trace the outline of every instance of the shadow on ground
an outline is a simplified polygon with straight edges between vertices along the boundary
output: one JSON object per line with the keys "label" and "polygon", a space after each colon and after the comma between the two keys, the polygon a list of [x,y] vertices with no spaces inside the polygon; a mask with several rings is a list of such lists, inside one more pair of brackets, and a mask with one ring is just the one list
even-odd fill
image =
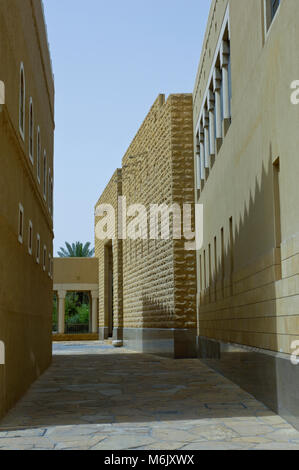
{"label": "shadow on ground", "polygon": [[82,424],[130,423],[229,418],[265,416],[273,414],[262,404],[231,382],[196,359],[176,360],[141,354],[132,353],[124,349],[116,350],[111,347],[93,343],[89,345],[55,345],[52,365],[32,387],[26,395],[0,424],[0,430]]}

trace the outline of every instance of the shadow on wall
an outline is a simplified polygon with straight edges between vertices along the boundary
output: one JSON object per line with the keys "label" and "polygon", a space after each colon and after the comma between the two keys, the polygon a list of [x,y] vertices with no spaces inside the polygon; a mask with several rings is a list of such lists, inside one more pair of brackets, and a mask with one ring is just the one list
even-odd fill
{"label": "shadow on wall", "polygon": [[[222,240],[222,262],[213,264],[211,257],[211,248],[206,249],[206,268],[202,265],[202,283],[208,283],[206,272],[210,272],[209,267],[214,266],[214,278],[210,279],[210,286],[203,290],[199,312],[199,336],[203,337],[201,351],[201,356],[207,364],[239,385],[275,411],[286,416],[299,414],[294,408],[295,401],[290,398],[296,389],[287,391],[290,378],[296,371],[290,370],[291,365],[287,359],[278,359],[275,354],[266,354],[259,352],[256,348],[272,351],[280,351],[276,296],[277,281],[281,280],[281,250],[279,175],[279,160],[274,162],[271,146],[267,167],[262,167],[260,178],[256,178],[254,191],[250,195],[249,204],[244,206],[244,211],[239,220],[230,222],[225,245]],[[245,349],[234,345],[245,345],[253,348]]]}
{"label": "shadow on wall", "polygon": [[169,328],[167,329],[175,328],[175,323],[173,307],[169,307],[165,306],[165,303],[162,303],[152,297],[147,296],[142,293],[142,310],[141,317],[142,321],[141,328]]}

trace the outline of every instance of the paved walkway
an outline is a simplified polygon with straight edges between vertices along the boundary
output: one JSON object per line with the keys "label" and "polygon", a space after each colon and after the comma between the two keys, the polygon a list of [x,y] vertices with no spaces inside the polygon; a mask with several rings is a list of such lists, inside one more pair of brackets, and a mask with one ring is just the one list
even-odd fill
{"label": "paved walkway", "polygon": [[91,343],[54,344],[53,363],[49,370],[35,383],[27,394],[0,424],[0,449],[99,449],[110,450],[133,449],[160,450],[245,449],[299,449],[299,433],[279,417],[238,387],[197,360],[174,360],[134,353],[123,349],[116,349],[97,342]]}

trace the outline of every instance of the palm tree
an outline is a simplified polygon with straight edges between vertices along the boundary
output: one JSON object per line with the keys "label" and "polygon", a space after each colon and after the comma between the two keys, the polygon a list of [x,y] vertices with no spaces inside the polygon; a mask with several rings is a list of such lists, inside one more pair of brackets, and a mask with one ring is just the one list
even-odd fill
{"label": "palm tree", "polygon": [[86,242],[84,246],[81,242],[72,243],[72,246],[69,242],[65,242],[66,248],[65,247],[61,247],[59,252],[58,250],[58,256],[62,258],[64,258],[75,257],[80,258],[85,257],[83,258],[93,257],[94,253],[94,248],[90,248],[91,243],[90,242]]}

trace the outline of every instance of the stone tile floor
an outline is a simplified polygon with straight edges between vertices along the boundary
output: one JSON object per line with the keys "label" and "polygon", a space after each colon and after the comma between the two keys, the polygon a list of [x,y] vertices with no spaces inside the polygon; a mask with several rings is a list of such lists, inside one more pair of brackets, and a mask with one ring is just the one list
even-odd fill
{"label": "stone tile floor", "polygon": [[175,360],[131,352],[125,349],[116,349],[103,343],[94,342],[90,343],[56,343],[53,347],[54,351],[53,364],[31,388],[25,396],[0,424],[0,450],[9,449],[79,449],[125,450],[129,449],[160,450],[275,449],[299,449],[299,432],[237,386],[196,359]]}

